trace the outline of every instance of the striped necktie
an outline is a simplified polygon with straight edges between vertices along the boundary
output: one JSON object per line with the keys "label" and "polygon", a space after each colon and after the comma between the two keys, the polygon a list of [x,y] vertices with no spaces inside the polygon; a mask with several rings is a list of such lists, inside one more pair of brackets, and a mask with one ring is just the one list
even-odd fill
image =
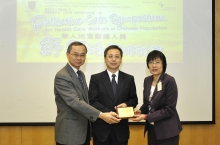
{"label": "striped necktie", "polygon": [[80,70],[77,71],[78,77],[78,78],[84,90],[85,90],[85,87],[83,82],[82,75]]}

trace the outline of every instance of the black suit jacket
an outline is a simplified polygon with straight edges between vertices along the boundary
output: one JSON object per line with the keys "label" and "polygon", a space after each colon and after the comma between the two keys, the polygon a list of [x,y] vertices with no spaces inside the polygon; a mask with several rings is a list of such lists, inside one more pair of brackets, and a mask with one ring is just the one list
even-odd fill
{"label": "black suit jacket", "polygon": [[[162,73],[158,81],[162,83],[162,90],[158,91],[158,86],[156,86],[156,87],[153,94],[151,102],[149,102],[149,97],[153,79],[153,76],[146,77],[144,81],[144,89],[143,93],[144,99],[144,103],[141,107],[140,109],[143,115],[144,114],[148,114],[147,117],[145,128],[145,133],[148,128],[148,124],[151,122],[154,122],[154,125],[156,136],[158,140],[163,139],[170,138],[179,135],[179,134],[182,129],[182,128],[178,114],[176,108],[178,95],[178,91],[176,83],[174,78],[166,73]],[[148,104],[150,104],[151,108],[150,112],[149,114]]]}
{"label": "black suit jacket", "polygon": [[[91,76],[91,78],[89,88],[89,98],[90,104],[99,110],[103,112],[117,111],[113,108],[122,103],[126,103],[128,107],[129,106],[133,106],[135,108],[138,102],[138,99],[136,93],[136,88],[134,80],[134,77],[123,72],[119,71],[118,82],[116,94],[116,96],[113,95],[113,91],[110,79],[108,74],[106,70],[102,72]],[[107,123],[100,119],[97,119],[93,124],[92,122],[93,137],[97,139],[102,142],[106,141],[106,139],[107,139],[111,129],[114,128],[116,136],[119,142],[122,142],[128,140],[129,136],[129,131],[128,120],[126,119],[121,120],[120,123],[111,125]]]}

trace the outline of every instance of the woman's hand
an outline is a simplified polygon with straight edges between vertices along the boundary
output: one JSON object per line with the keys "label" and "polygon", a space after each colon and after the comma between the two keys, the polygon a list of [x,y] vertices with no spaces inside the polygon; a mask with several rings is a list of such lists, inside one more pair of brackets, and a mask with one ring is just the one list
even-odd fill
{"label": "woman's hand", "polygon": [[129,118],[133,121],[134,121],[138,122],[142,120],[146,120],[147,119],[147,115],[145,114],[137,114],[136,116],[135,114],[133,118]]}

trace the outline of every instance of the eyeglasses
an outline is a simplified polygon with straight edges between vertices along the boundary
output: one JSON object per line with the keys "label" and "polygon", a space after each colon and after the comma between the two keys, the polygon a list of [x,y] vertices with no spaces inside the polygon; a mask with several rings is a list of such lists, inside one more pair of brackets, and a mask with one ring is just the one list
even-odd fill
{"label": "eyeglasses", "polygon": [[113,56],[114,55],[108,55],[110,56],[106,56],[110,59],[114,59],[112,58],[118,59],[122,58],[121,57],[117,55]]}
{"label": "eyeglasses", "polygon": [[86,56],[86,54],[78,54],[76,53],[72,54],[68,53],[71,55],[75,58],[79,58],[77,57],[81,58],[85,58]]}
{"label": "eyeglasses", "polygon": [[156,65],[157,66],[161,64],[163,62],[159,61],[150,61],[149,60],[148,65]]}

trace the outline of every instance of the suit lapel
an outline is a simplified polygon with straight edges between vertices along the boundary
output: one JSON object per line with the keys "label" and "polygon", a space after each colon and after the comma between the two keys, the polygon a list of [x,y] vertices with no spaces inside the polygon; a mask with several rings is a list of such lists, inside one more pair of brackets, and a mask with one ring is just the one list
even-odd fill
{"label": "suit lapel", "polygon": [[[71,77],[72,77],[73,81],[73,82],[83,94],[84,101],[85,100],[88,104],[88,93],[85,92],[87,91],[85,91],[80,83],[80,82],[76,74],[69,64],[67,64],[66,67],[67,70]],[[85,83],[86,88],[87,90],[87,86],[85,81],[85,77],[83,73],[82,74],[84,83]]]}
{"label": "suit lapel", "polygon": [[119,70],[118,77],[118,81],[116,91],[116,95],[114,101],[115,103],[121,94],[125,83],[125,75],[120,71]]}
{"label": "suit lapel", "polygon": [[106,89],[106,90],[112,101],[114,101],[115,97],[114,96],[111,82],[109,76],[107,72],[107,70],[103,72],[102,75],[102,82],[103,84]]}
{"label": "suit lapel", "polygon": [[[161,84],[164,77],[164,74],[166,73],[162,73],[160,77],[161,78],[159,78],[157,83],[153,94],[152,99],[154,98],[158,91],[158,84],[157,86],[158,82],[161,82]],[[152,80],[153,80],[153,79],[152,78]]]}

